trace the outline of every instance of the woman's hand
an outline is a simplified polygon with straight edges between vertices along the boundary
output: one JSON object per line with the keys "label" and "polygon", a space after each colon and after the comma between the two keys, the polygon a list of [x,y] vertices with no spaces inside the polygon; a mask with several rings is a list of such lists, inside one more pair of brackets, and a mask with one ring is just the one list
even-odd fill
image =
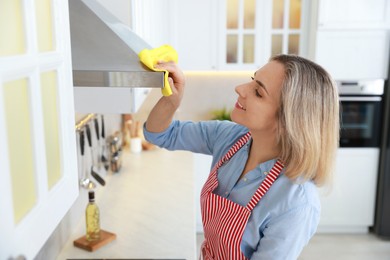
{"label": "woman's hand", "polygon": [[183,73],[177,65],[176,63],[172,62],[158,62],[156,66],[154,67],[162,70],[166,70],[170,73],[169,74],[168,80],[172,91],[172,95],[165,97],[164,98],[170,101],[176,110],[179,106],[183,97],[184,90],[185,84],[185,78]]}
{"label": "woman's hand", "polygon": [[183,72],[179,68],[174,62],[160,62],[154,67],[159,69],[169,71],[169,83],[172,90],[172,95],[166,96],[161,97],[150,113],[146,122],[146,129],[150,132],[161,132],[168,128],[171,123],[176,110],[177,110],[180,105],[184,92],[185,80]]}

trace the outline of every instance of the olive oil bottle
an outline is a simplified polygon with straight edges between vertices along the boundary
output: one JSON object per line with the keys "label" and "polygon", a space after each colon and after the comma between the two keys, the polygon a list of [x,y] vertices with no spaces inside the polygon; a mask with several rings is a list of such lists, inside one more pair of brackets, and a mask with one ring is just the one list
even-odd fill
{"label": "olive oil bottle", "polygon": [[96,241],[100,239],[100,216],[99,209],[95,202],[95,195],[94,191],[89,191],[88,195],[89,201],[89,202],[86,208],[86,239],[89,241]]}

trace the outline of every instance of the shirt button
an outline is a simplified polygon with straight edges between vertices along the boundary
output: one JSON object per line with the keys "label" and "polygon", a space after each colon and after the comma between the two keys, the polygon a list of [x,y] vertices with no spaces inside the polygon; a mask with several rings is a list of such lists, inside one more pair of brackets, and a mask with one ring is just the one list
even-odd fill
{"label": "shirt button", "polygon": [[243,179],[245,183],[247,180],[247,178],[246,178]]}
{"label": "shirt button", "polygon": [[225,192],[225,195],[228,195],[228,192]]}
{"label": "shirt button", "polygon": [[265,171],[264,174],[265,175],[267,175],[269,173]]}

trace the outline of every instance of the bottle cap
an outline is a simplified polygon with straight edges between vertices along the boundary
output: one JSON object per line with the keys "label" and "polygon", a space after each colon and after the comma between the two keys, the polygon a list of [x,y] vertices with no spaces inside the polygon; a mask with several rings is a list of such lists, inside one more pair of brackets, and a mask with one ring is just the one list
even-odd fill
{"label": "bottle cap", "polygon": [[88,198],[89,196],[89,201],[94,201],[95,199],[95,195],[94,191],[89,191]]}

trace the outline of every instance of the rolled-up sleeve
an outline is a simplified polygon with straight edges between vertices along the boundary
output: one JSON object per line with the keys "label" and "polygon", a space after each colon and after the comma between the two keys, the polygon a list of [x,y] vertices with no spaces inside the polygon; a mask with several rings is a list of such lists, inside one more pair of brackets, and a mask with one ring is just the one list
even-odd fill
{"label": "rolled-up sleeve", "polygon": [[212,154],[214,145],[217,140],[218,135],[220,135],[222,130],[221,125],[218,121],[190,122],[192,121],[180,121],[174,120],[164,132],[154,133],[147,131],[144,123],[144,135],[146,140],[160,147],[170,150],[184,150],[206,154]]}

